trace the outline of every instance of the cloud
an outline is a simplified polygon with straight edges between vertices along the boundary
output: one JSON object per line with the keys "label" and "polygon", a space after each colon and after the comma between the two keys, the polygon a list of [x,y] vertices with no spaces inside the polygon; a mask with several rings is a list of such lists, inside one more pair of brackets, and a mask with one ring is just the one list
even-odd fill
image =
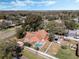
{"label": "cloud", "polygon": [[0,5],[6,5],[19,6],[35,6],[33,5],[40,6],[48,6],[52,5],[56,3],[56,0],[43,0],[39,1],[29,0],[17,0],[13,1],[9,2],[11,3],[5,2],[1,2]]}
{"label": "cloud", "polygon": [[74,1],[77,3],[79,2],[79,0]]}

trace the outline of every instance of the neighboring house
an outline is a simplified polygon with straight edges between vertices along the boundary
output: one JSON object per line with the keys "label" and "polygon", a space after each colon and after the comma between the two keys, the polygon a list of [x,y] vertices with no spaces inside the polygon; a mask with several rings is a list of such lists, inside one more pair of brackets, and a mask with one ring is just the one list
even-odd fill
{"label": "neighboring house", "polygon": [[0,27],[1,29],[6,28],[10,25],[11,25],[11,22],[6,20],[4,20],[0,23]]}
{"label": "neighboring house", "polygon": [[69,30],[68,32],[68,36],[71,37],[75,37],[76,33],[76,31],[74,30]]}
{"label": "neighboring house", "polygon": [[37,30],[39,31],[31,32],[26,32],[26,34],[24,38],[24,42],[29,42],[27,43],[34,44],[41,45],[41,46],[47,41],[49,37],[48,38],[48,33],[44,30]]}
{"label": "neighboring house", "polygon": [[58,19],[53,21],[55,21],[55,22],[60,24],[63,23],[62,20]]}
{"label": "neighboring house", "polygon": [[0,19],[0,23],[2,23],[4,19]]}
{"label": "neighboring house", "polygon": [[60,19],[56,19],[58,20],[54,20],[56,24],[57,23],[59,26],[59,27],[64,28],[66,28],[66,26],[65,26],[63,21]]}
{"label": "neighboring house", "polygon": [[79,40],[79,30],[77,30],[76,34],[76,38],[78,38]]}
{"label": "neighboring house", "polygon": [[68,37],[72,37],[78,39],[79,39],[79,30],[69,30],[68,35]]}
{"label": "neighboring house", "polygon": [[23,17],[22,17],[19,19],[21,23],[25,23],[25,20],[28,18],[25,16]]}
{"label": "neighboring house", "polygon": [[79,18],[74,18],[73,20],[77,23],[79,23]]}
{"label": "neighboring house", "polygon": [[24,47],[24,43],[20,41],[18,41],[17,44],[17,46],[22,47]]}
{"label": "neighboring house", "polygon": [[5,20],[2,22],[2,26],[3,25],[7,27],[11,26],[15,26],[17,24],[11,20]]}
{"label": "neighboring house", "polygon": [[4,19],[0,19],[0,29],[2,29],[1,26],[2,28],[2,23]]}
{"label": "neighboring house", "polygon": [[14,26],[13,22],[10,20],[4,20],[3,22],[3,26],[4,25],[8,26],[6,27],[10,26]]}

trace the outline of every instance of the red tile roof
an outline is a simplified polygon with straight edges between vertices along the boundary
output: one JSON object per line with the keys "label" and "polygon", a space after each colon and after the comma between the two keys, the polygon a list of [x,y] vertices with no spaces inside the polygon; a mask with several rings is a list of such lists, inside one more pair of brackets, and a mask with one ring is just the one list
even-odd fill
{"label": "red tile roof", "polygon": [[44,40],[48,40],[48,33],[44,30],[37,30],[39,31],[31,32],[26,32],[26,34],[24,38],[24,42],[30,42],[28,43],[36,42],[42,40],[40,41]]}

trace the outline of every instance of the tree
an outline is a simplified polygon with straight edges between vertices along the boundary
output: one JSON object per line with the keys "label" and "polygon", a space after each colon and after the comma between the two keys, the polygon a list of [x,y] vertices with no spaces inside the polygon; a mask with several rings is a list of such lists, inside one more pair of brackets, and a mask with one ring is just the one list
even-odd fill
{"label": "tree", "polygon": [[23,23],[22,28],[26,30],[27,31],[34,31],[38,30],[39,25],[42,23],[42,17],[38,15],[31,15],[27,16],[27,17],[24,24]]}
{"label": "tree", "polygon": [[72,20],[65,20],[64,22],[67,29],[68,29],[72,30],[76,28],[76,23]]}
{"label": "tree", "polygon": [[49,20],[47,21],[50,21],[58,19],[58,17],[53,15],[52,16],[48,16],[45,18]]}
{"label": "tree", "polygon": [[49,41],[52,42],[54,37],[54,33],[50,32],[49,33]]}
{"label": "tree", "polygon": [[20,28],[17,28],[16,31],[17,34],[16,35],[18,39],[20,39],[24,37],[25,36],[25,32],[24,29]]}
{"label": "tree", "polygon": [[46,26],[46,28],[49,32],[50,33],[62,35],[65,34],[65,29],[64,25],[56,23],[57,22],[52,21],[48,22],[48,24]]}
{"label": "tree", "polygon": [[7,40],[3,41],[5,40],[0,40],[0,59],[6,59],[4,58],[8,59],[12,59],[12,57],[11,52],[12,54],[12,48],[16,45],[16,41],[15,40],[11,41],[12,40]]}
{"label": "tree", "polygon": [[0,19],[5,19],[5,15],[4,14],[0,14]]}
{"label": "tree", "polygon": [[13,57],[20,58],[22,55],[22,53],[21,53],[23,49],[23,47],[19,46],[16,39],[11,39],[13,40],[9,39],[7,40],[3,41],[5,40],[0,40],[0,59],[12,59]]}
{"label": "tree", "polygon": [[17,30],[17,36],[19,39],[24,37],[26,31],[35,31],[39,29],[41,29],[40,25],[42,22],[42,17],[38,15],[28,15],[25,21],[26,22],[22,24],[22,28]]}

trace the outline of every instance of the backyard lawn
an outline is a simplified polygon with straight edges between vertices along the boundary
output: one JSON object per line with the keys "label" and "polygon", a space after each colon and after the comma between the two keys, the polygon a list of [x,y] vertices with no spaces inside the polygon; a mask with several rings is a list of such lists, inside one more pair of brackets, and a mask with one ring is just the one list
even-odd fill
{"label": "backyard lawn", "polygon": [[72,50],[68,48],[67,49],[63,49],[61,48],[59,52],[56,56],[60,59],[79,59],[79,56],[78,58],[75,54],[75,51]]}
{"label": "backyard lawn", "polygon": [[23,51],[24,56],[28,58],[29,59],[45,59],[42,57],[38,56],[38,55],[31,52],[26,49],[26,50]]}

